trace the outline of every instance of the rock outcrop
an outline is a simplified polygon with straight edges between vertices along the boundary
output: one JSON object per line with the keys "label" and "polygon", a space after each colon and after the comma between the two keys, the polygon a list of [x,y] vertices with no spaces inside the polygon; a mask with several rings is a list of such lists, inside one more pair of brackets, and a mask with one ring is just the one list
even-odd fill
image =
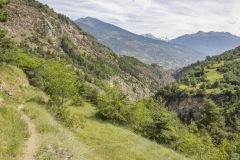
{"label": "rock outcrop", "polygon": [[175,111],[177,112],[179,117],[183,119],[183,118],[187,117],[191,119],[196,120],[198,117],[199,112],[199,108],[203,103],[205,98],[206,99],[212,99],[215,103],[219,104],[224,101],[225,101],[226,98],[225,95],[220,95],[210,94],[204,97],[202,96],[194,96],[186,98],[182,100],[178,100],[169,104],[168,106],[169,110]]}

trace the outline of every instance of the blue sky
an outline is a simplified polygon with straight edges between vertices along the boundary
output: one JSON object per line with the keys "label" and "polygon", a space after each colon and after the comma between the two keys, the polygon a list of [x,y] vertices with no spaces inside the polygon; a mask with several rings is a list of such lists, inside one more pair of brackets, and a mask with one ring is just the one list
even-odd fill
{"label": "blue sky", "polygon": [[38,0],[44,4],[47,4],[57,12],[67,15],[70,19],[75,20],[79,18],[90,17],[96,18],[105,22],[110,23],[137,34],[151,33],[157,37],[167,37],[171,39],[186,34],[191,34],[200,30],[206,32],[210,31],[229,32],[240,37],[240,0]]}

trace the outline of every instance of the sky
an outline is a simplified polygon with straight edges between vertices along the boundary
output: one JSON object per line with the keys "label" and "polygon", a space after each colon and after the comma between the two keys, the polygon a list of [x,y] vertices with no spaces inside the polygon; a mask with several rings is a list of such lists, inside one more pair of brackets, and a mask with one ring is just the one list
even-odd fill
{"label": "sky", "polygon": [[117,26],[137,34],[151,33],[157,37],[167,37],[172,39],[185,34],[192,34],[197,32],[200,30],[206,32],[212,31],[221,32],[229,32],[240,37],[240,0],[37,0],[40,2],[49,6],[59,13],[67,15],[71,20],[75,20],[79,18],[92,17]]}

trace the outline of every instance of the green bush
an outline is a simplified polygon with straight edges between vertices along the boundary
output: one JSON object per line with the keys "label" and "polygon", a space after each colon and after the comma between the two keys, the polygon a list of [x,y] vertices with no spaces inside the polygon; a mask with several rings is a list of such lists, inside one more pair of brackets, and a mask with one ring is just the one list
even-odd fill
{"label": "green bush", "polygon": [[1,22],[5,22],[11,17],[9,13],[10,12],[5,11],[1,11],[0,14],[0,20]]}

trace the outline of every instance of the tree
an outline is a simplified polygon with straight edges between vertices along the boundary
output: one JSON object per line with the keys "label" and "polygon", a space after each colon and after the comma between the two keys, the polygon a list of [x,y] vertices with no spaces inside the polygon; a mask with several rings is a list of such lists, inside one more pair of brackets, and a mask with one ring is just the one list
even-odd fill
{"label": "tree", "polygon": [[203,104],[199,109],[199,118],[197,122],[197,125],[199,129],[203,132],[207,132],[206,131],[210,134],[213,139],[213,141],[215,144],[219,144],[225,137],[225,133],[224,129],[225,127],[224,118],[221,113],[219,108],[217,108],[216,104],[211,100],[205,99]]}
{"label": "tree", "polygon": [[77,89],[75,84],[76,82],[77,76],[75,72],[73,71],[71,67],[66,66],[65,62],[60,62],[49,60],[44,64],[43,69],[43,70],[46,80],[46,90],[49,95],[50,93],[50,97],[60,106],[63,106],[65,99],[77,94]]}
{"label": "tree", "polygon": [[14,62],[18,61],[17,60],[17,54],[18,50],[15,43],[10,39],[5,37],[8,32],[7,30],[0,30],[0,61],[3,61],[7,63]]}
{"label": "tree", "polygon": [[129,117],[128,115],[129,115],[130,108],[127,106],[128,102],[125,95],[121,92],[119,86],[115,85],[113,87],[107,86],[106,93],[107,94],[100,95],[98,99],[97,110],[98,108],[98,113],[97,113],[101,118],[106,119],[112,120],[120,122],[126,122]]}
{"label": "tree", "polygon": [[144,132],[144,127],[149,124],[152,120],[151,113],[150,115],[151,107],[152,109],[154,104],[155,106],[153,99],[141,99],[137,101],[132,111],[131,122],[131,126],[134,130],[135,131],[145,136],[146,136]]}

